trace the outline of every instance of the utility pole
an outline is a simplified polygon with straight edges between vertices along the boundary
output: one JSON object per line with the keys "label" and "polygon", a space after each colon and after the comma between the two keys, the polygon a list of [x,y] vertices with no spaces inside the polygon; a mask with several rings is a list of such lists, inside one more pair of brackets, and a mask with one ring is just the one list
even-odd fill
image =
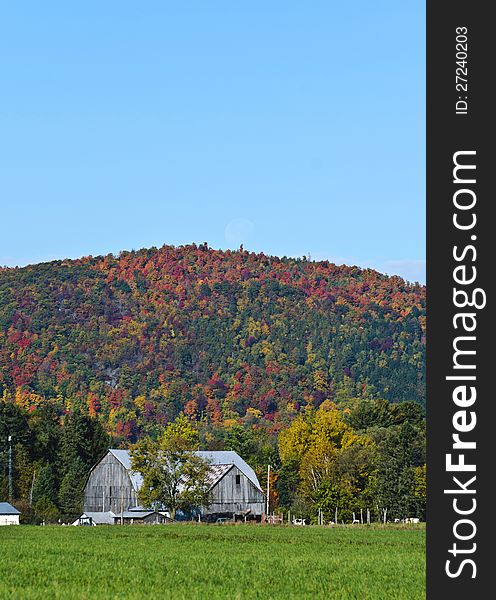
{"label": "utility pole", "polygon": [[8,437],[9,448],[8,461],[8,486],[9,498],[9,502],[12,502],[13,498],[13,492],[12,469],[12,437],[10,434]]}
{"label": "utility pole", "polygon": [[269,514],[270,502],[270,464],[268,464],[267,475],[267,495],[266,508],[266,512],[267,518]]}

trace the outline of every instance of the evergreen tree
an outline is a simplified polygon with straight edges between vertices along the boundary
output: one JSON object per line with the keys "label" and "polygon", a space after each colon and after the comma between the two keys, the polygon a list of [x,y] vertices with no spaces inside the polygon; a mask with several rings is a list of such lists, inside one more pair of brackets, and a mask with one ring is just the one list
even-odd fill
{"label": "evergreen tree", "polygon": [[110,438],[99,421],[79,411],[76,411],[66,416],[64,423],[63,432],[60,449],[60,456],[62,467],[64,473],[70,470],[71,465],[80,462],[89,470],[106,452],[110,445]]}
{"label": "evergreen tree", "polygon": [[13,463],[14,497],[17,499],[29,499],[33,480],[34,466],[31,461],[29,453],[26,447],[21,444],[15,444],[13,452]]}
{"label": "evergreen tree", "polygon": [[392,518],[400,518],[416,516],[419,508],[418,498],[415,497],[415,468],[425,465],[425,434],[424,429],[406,422],[401,425],[391,427],[387,430],[378,448],[378,472],[375,487],[375,492],[378,504],[382,508],[388,508],[388,515]]}
{"label": "evergreen tree", "polygon": [[88,472],[88,468],[82,460],[76,457],[67,467],[61,482],[58,495],[58,501],[62,515],[66,518],[69,517],[76,517],[80,515],[82,511],[83,496],[84,486]]}
{"label": "evergreen tree", "polygon": [[30,418],[29,423],[30,428],[34,436],[34,451],[37,457],[41,457],[50,464],[56,462],[57,456],[59,449],[61,437],[61,429],[60,420],[56,408],[52,405],[48,404],[37,407]]}
{"label": "evergreen tree", "polygon": [[35,504],[44,498],[55,504],[57,497],[57,483],[55,473],[55,469],[53,464],[48,464],[41,467],[38,472],[35,472],[34,482],[32,488],[32,502]]}

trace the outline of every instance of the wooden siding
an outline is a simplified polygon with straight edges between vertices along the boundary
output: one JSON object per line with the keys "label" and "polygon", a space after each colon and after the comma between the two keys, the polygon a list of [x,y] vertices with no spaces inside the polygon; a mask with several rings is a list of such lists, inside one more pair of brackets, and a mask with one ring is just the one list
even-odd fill
{"label": "wooden siding", "polygon": [[[252,515],[261,515],[264,511],[264,494],[234,465],[212,489],[212,504],[202,513],[206,515],[211,514],[239,514],[250,508]],[[239,479],[239,483],[235,483],[237,475]]]}
{"label": "wooden siding", "polygon": [[137,500],[136,493],[132,485],[127,469],[109,452],[93,469],[90,474],[85,487],[84,500],[84,511],[93,512],[111,511],[118,513],[122,510],[126,510],[137,505]]}
{"label": "wooden siding", "polygon": [[[137,495],[132,485],[131,479],[127,470],[110,451],[91,471],[85,486],[84,497],[84,512],[99,512],[112,511],[117,515],[123,510],[127,510],[138,505]],[[240,514],[249,509],[254,516],[261,516],[264,512],[264,494],[239,469],[234,464],[229,471],[212,487],[212,505],[201,512],[205,515],[223,514],[227,515]]]}

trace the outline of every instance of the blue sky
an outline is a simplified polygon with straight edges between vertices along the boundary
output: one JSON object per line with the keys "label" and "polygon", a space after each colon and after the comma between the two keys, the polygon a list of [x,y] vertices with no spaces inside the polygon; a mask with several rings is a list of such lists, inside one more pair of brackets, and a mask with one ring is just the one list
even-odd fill
{"label": "blue sky", "polygon": [[425,4],[414,0],[369,2],[297,1],[142,1],[29,2],[21,1],[0,4],[0,62],[2,78],[0,101],[0,265],[20,265],[59,258],[103,254],[144,247],[207,241],[214,248],[244,248],[282,256],[302,256],[370,267],[425,282],[425,70]]}

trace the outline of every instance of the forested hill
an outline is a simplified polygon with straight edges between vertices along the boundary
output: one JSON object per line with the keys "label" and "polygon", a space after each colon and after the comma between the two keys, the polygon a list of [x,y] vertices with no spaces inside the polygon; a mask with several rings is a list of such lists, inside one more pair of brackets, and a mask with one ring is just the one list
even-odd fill
{"label": "forested hill", "polygon": [[276,432],[307,404],[318,406],[327,398],[339,404],[353,398],[384,398],[392,402],[411,400],[424,403],[424,350],[425,288],[369,270],[301,259],[280,258],[243,251],[217,251],[204,246],[165,247],[105,256],[59,261],[12,269],[0,268],[0,391],[26,409],[50,402],[64,411],[79,407],[93,415],[100,413],[112,431],[130,440],[177,416],[178,412],[213,423],[259,424]]}

